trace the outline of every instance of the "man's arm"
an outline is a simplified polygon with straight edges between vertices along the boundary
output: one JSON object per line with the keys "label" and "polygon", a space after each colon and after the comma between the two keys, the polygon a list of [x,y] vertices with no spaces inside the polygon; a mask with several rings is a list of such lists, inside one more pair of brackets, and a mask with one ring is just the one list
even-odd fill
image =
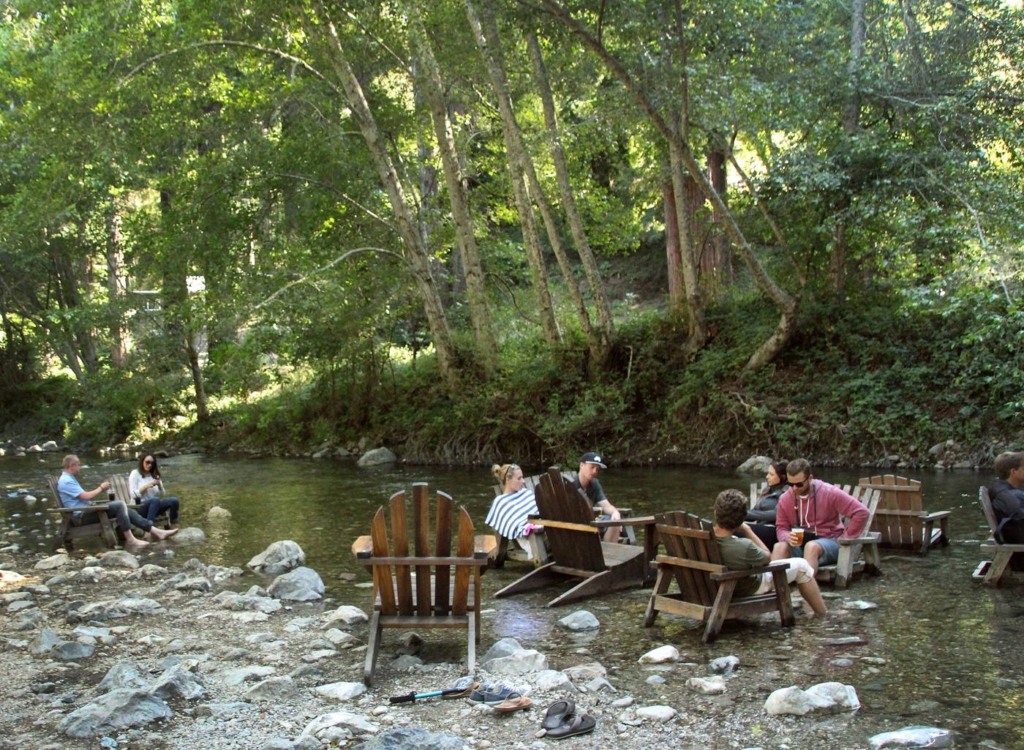
{"label": "man's arm", "polygon": [[841,514],[848,519],[842,538],[853,539],[860,537],[865,530],[868,522],[869,514],[867,507],[852,496],[840,489],[833,486],[831,491],[835,506]]}
{"label": "man's arm", "polygon": [[780,499],[777,509],[776,522],[776,531],[777,537],[780,542],[788,542],[790,530],[792,529],[795,516],[793,490],[787,490]]}
{"label": "man's arm", "polygon": [[764,554],[761,564],[767,564],[770,559],[770,551],[764,543],[753,531],[747,523],[743,523],[738,529],[743,535],[757,546]]}
{"label": "man's arm", "polygon": [[85,501],[91,501],[103,492],[107,490],[110,485],[108,481],[103,481],[97,488],[91,491],[82,491],[78,496],[79,499]]}

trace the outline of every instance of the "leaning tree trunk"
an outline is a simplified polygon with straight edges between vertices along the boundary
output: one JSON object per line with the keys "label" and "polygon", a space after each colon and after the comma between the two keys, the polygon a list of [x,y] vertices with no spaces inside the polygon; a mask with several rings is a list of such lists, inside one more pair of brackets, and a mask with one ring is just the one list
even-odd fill
{"label": "leaning tree trunk", "polygon": [[362,88],[347,58],[344,47],[334,24],[323,12],[330,52],[329,61],[340,82],[353,117],[358,124],[392,208],[405,250],[405,257],[421,297],[437,355],[440,372],[450,389],[454,390],[457,386],[456,359],[454,345],[437,286],[431,272],[428,252],[408,203],[395,165],[384,143]]}
{"label": "leaning tree trunk", "polygon": [[442,77],[425,29],[415,8],[409,8],[412,39],[422,68],[422,93],[428,105],[442,160],[442,169],[448,190],[449,202],[455,223],[458,248],[466,284],[466,292],[480,363],[487,374],[492,375],[497,367],[497,346],[487,300],[484,272],[474,232],[466,186],[444,97]]}
{"label": "leaning tree trunk", "polygon": [[575,200],[566,157],[559,130],[551,87],[536,33],[531,30],[526,37],[542,102],[546,127],[561,200],[577,251],[586,273],[597,314],[600,354],[602,359],[607,355],[615,336],[611,307],[605,291],[597,263],[588,241],[579,210]]}
{"label": "leaning tree trunk", "polygon": [[[486,63],[497,98],[503,125],[503,132],[512,187],[518,211],[531,274],[531,279],[538,301],[538,309],[544,336],[550,348],[555,349],[561,347],[561,337],[555,316],[544,262],[532,207],[529,198],[525,173],[523,168],[524,156],[521,142],[513,136],[518,131],[501,60],[500,46],[489,42],[471,0],[466,0],[467,13],[477,44]],[[485,20],[490,17],[490,8],[485,5]]]}
{"label": "leaning tree trunk", "polygon": [[127,331],[123,323],[126,291],[126,276],[124,270],[124,249],[121,229],[122,217],[115,207],[111,206],[106,218],[107,240],[107,268],[108,308],[110,317],[111,359],[114,368],[122,368],[125,362],[127,345]]}
{"label": "leaning tree trunk", "polygon": [[685,295],[681,281],[681,255],[679,230],[676,211],[676,199],[672,181],[670,177],[664,181],[662,186],[665,226],[666,260],[670,308],[673,313],[681,315],[684,309]]}
{"label": "leaning tree trunk", "polygon": [[[725,203],[703,173],[686,144],[661,115],[651,100],[619,62],[608,52],[597,38],[591,34],[563,7],[555,0],[541,0],[542,4],[567,26],[583,43],[595,53],[633,96],[655,127],[676,151],[688,173],[696,180],[716,211],[720,212],[725,228],[759,287],[780,311],[780,319],[773,334],[755,351],[745,366],[747,370],[756,371],[772,361],[782,350],[795,330],[796,300],[778,285],[762,266]],[[682,195],[677,193],[677,204]]]}

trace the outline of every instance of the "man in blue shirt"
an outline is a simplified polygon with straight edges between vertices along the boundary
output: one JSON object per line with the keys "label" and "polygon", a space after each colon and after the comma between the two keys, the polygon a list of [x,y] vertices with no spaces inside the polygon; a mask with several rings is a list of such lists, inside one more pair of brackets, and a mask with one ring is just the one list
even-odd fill
{"label": "man in blue shirt", "polygon": [[[77,455],[67,455],[63,461],[63,472],[58,482],[58,490],[62,504],[69,508],[85,508],[91,506],[91,501],[109,488],[109,482],[105,481],[91,491],[84,490],[78,480],[78,475],[81,469],[81,463]],[[150,533],[158,540],[162,540],[177,533],[177,529],[166,531],[155,528],[153,524],[134,510],[128,509],[123,501],[113,501],[108,504],[107,516],[115,520],[125,539],[125,549],[129,551],[139,551],[149,543],[137,538],[130,532],[133,525]],[[76,514],[80,523],[93,523],[97,517],[97,511],[84,512]]]}

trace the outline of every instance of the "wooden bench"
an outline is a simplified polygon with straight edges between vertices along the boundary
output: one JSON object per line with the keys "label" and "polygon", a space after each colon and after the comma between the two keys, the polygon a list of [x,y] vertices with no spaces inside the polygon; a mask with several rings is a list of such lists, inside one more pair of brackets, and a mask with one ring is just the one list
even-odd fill
{"label": "wooden bench", "polygon": [[[543,529],[533,530],[526,538],[530,548],[530,561],[536,568],[550,561],[551,557]],[[498,545],[490,567],[502,568],[508,558],[509,550],[513,548],[513,540],[497,535]],[[614,522],[607,525],[621,525],[620,543],[635,544],[636,540],[634,527],[638,524],[620,524]],[[536,493],[537,486],[544,475],[537,475],[524,478],[524,487]],[[623,519],[632,518],[632,508],[618,508]],[[562,475],[571,481],[576,481],[577,472],[562,472]],[[496,498],[505,492],[502,485],[495,485],[493,488]],[[602,513],[596,505],[594,511],[595,517]]]}
{"label": "wooden bench", "polygon": [[[123,474],[112,475],[108,480],[115,494],[115,499],[125,502],[127,507],[141,513],[142,503],[137,502],[131,495],[128,476]],[[167,513],[163,512],[157,516],[153,524],[166,530],[171,528],[170,521]]]}
{"label": "wooden bench", "polygon": [[913,552],[924,555],[936,544],[948,545],[947,524],[951,511],[944,511],[929,513],[923,510],[921,481],[889,474],[861,478],[857,486],[877,489],[881,496],[871,529],[880,533],[880,547]]}
{"label": "wooden bench", "polygon": [[545,528],[552,561],[543,565],[496,593],[497,598],[569,581],[579,581],[568,591],[547,603],[551,607],[588,597],[642,584],[647,578],[647,560],[644,550],[636,546],[601,542],[601,528],[610,525],[621,525],[621,521],[594,521],[592,508],[570,480],[565,477],[553,466],[536,487],[536,497],[541,516],[540,522]]}
{"label": "wooden bench", "polygon": [[[109,505],[105,503],[91,504],[87,507],[71,508],[65,506],[58,489],[59,477],[47,476],[47,483],[55,502],[55,506],[46,510],[60,516],[60,523],[55,538],[54,550],[64,547],[69,553],[74,550],[73,539],[99,536],[107,547],[113,549],[117,544],[114,522],[106,515]],[[95,513],[97,519],[82,524],[82,518],[89,513]]]}
{"label": "wooden bench", "polygon": [[1007,580],[1024,580],[1024,571],[1013,571],[1010,565],[1012,556],[1016,553],[1024,554],[1024,544],[1004,544],[997,541],[996,534],[998,524],[987,487],[983,486],[979,488],[979,503],[990,530],[990,535],[987,541],[981,545],[981,550],[992,553],[994,559],[982,561],[975,570],[972,576],[974,580],[981,580],[987,585],[996,586]]}
{"label": "wooden bench", "polygon": [[819,582],[831,582],[838,588],[843,589],[847,587],[854,574],[863,573],[874,576],[881,575],[880,558],[878,548],[881,534],[870,530],[880,497],[878,490],[866,487],[849,487],[848,485],[841,488],[867,507],[869,514],[868,522],[861,536],[854,539],[837,539],[840,546],[838,561],[835,565],[819,566],[816,578]]}
{"label": "wooden bench", "polygon": [[[766,566],[733,572],[723,565],[711,522],[681,510],[658,516],[657,531],[667,554],[657,556],[657,580],[646,610],[644,626],[651,628],[659,611],[690,617],[704,623],[703,643],[711,643],[718,636],[725,620],[777,610],[783,627],[791,627],[795,621],[786,574],[789,561],[776,561]],[[739,581],[767,572],[772,573],[775,589],[770,593],[738,598],[733,596]],[[678,585],[678,594],[668,594],[672,581]]]}
{"label": "wooden bench", "polygon": [[[494,536],[474,536],[473,524],[467,511],[462,507],[455,511],[452,497],[442,492],[436,492],[435,511],[432,515],[428,484],[417,483],[412,486],[411,509],[403,490],[390,497],[390,534],[383,507],[379,508],[372,521],[370,535],[359,537],[351,546],[358,562],[372,571],[374,607],[364,668],[364,682],[371,686],[384,628],[437,629],[466,629],[468,642],[467,669],[471,675],[475,668],[475,648],[480,642],[480,577],[496,544]],[[431,545],[431,518],[436,518]],[[411,535],[407,523],[409,514],[412,521]],[[452,552],[453,530],[455,547]]]}

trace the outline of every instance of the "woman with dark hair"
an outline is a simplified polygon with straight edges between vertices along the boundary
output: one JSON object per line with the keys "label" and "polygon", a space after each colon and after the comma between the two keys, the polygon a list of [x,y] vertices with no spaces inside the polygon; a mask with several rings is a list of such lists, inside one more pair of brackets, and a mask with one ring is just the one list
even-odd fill
{"label": "woman with dark hair", "polygon": [[769,465],[766,475],[766,485],[762,490],[753,508],[747,511],[745,521],[753,531],[770,549],[778,541],[775,528],[777,509],[780,498],[787,488],[786,477],[786,461],[774,461]]}
{"label": "woman with dark hair", "polygon": [[156,457],[151,454],[146,454],[139,458],[138,467],[131,472],[129,478],[129,487],[132,499],[141,504],[140,513],[152,523],[161,513],[167,512],[172,528],[177,528],[180,502],[177,497],[164,497],[164,490],[160,473],[157,463]]}
{"label": "woman with dark hair", "polygon": [[484,522],[495,530],[501,536],[514,541],[526,551],[528,560],[531,554],[530,546],[525,537],[533,530],[528,518],[532,514],[539,514],[534,493],[526,488],[522,469],[516,464],[495,465],[491,467],[492,474],[497,480],[504,491],[493,502]]}

